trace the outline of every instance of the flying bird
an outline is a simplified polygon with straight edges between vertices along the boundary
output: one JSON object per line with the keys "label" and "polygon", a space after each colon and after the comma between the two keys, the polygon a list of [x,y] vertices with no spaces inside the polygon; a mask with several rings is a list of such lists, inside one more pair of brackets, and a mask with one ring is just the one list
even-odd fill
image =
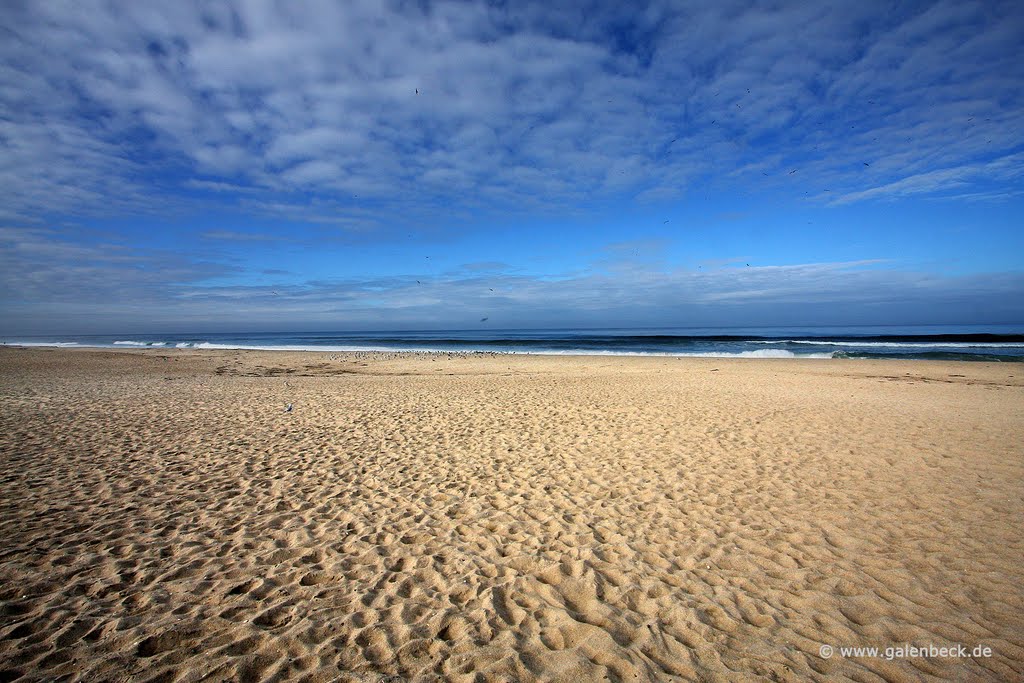
{"label": "flying bird", "polygon": [[663,224],[665,224],[669,223],[669,220],[665,220],[664,219]]}
{"label": "flying bird", "polygon": [[870,165],[869,163],[865,162],[863,162],[863,164],[865,167],[869,167]]}
{"label": "flying bird", "polygon": [[789,172],[790,175],[794,174],[797,170],[798,169],[794,169]]}
{"label": "flying bird", "polygon": [[489,318],[487,317],[483,317],[485,318],[481,318],[480,322],[486,322]]}
{"label": "flying bird", "polygon": [[493,288],[489,288],[489,291],[493,292],[494,291]]}
{"label": "flying bird", "polygon": [[419,92],[418,89],[419,88],[415,89],[415,94],[417,94],[418,96]]}

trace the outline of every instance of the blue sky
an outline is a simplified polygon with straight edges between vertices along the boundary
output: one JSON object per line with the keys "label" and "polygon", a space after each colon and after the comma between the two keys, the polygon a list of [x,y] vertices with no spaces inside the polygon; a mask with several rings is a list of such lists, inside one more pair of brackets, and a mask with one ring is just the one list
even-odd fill
{"label": "blue sky", "polygon": [[372,2],[3,3],[0,12],[0,334],[464,328],[485,316],[493,327],[655,326],[1024,323],[1024,6],[1018,2],[856,3],[582,3]]}

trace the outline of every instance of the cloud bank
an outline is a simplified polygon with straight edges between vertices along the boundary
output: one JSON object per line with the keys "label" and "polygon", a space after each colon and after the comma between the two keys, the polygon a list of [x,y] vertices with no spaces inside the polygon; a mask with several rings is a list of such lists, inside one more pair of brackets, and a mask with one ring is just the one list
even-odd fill
{"label": "cloud bank", "polygon": [[642,3],[575,3],[569,9],[547,3],[371,2],[6,3],[0,11],[6,34],[0,45],[0,95],[5,113],[0,125],[0,179],[7,213],[25,218],[60,213],[200,210],[203,204],[229,204],[258,215],[282,215],[364,229],[409,218],[510,207],[541,210],[621,197],[664,202],[729,177],[754,189],[817,196],[830,189],[829,201],[853,202],[912,194],[962,193],[979,184],[1005,191],[1019,178],[1024,29],[1019,3],[906,3],[883,11],[870,3]]}
{"label": "cloud bank", "polygon": [[[497,250],[471,247],[502,231],[685,205],[706,197],[757,197],[799,210],[808,206],[838,212],[919,200],[998,207],[1023,196],[1024,10],[1019,2],[820,3],[540,2],[250,2],[215,0],[207,2],[11,2],[0,5],[0,307],[8,328],[29,329],[134,324],[143,319],[167,326],[317,322],[344,327],[453,326],[488,315],[496,325],[717,324],[725,320],[824,319],[852,306],[849,320],[913,319],[923,306],[965,321],[1021,321],[1022,282],[1017,271],[954,276],[876,259],[894,255],[868,245],[853,256],[837,247],[833,258],[772,258],[773,267],[738,264],[735,248],[686,267],[661,257],[663,235],[619,233],[593,238],[581,257],[562,259],[541,275]],[[316,256],[329,245],[371,243],[389,246],[404,238],[454,242],[462,236],[465,267],[439,273],[368,265],[363,273],[301,275],[295,263],[252,257],[272,250]],[[721,202],[719,228],[727,235],[750,209]]]}
{"label": "cloud bank", "polygon": [[[1024,317],[1024,273],[998,273],[953,277],[896,269],[886,262],[866,261],[763,266],[732,262],[685,268],[663,266],[634,253],[634,244],[615,244],[576,272],[540,276],[523,274],[503,263],[472,263],[443,274],[311,280],[300,284],[213,285],[208,280],[230,274],[229,266],[193,260],[179,253],[71,244],[48,230],[0,230],[0,295],[5,301],[32,303],[7,305],[0,333],[118,332],[310,329],[318,325],[343,330],[473,327],[485,315],[493,327],[605,327],[611,319],[621,326],[805,325],[875,323],[879,316],[897,317],[903,324],[939,322],[1010,322]],[[944,321],[926,317],[937,303],[944,308]]]}

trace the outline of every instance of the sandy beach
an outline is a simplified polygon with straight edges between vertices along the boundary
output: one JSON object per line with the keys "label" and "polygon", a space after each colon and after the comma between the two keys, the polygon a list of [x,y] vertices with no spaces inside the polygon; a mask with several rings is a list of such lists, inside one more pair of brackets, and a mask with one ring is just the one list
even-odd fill
{"label": "sandy beach", "polygon": [[[181,350],[121,351],[1,348],[0,373],[0,681],[455,681],[1022,680],[1024,674],[1024,365],[1012,363],[309,353]],[[885,657],[885,649],[906,645],[968,648],[968,657]],[[843,647],[878,647],[878,656],[843,655]]]}

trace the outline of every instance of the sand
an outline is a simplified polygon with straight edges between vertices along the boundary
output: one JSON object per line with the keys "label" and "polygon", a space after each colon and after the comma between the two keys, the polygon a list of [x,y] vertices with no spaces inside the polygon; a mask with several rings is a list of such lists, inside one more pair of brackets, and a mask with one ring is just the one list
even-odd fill
{"label": "sand", "polygon": [[[184,350],[114,351],[3,348],[0,362],[0,681],[451,681],[1022,680],[1024,667],[1024,365],[976,363],[282,353]],[[991,656],[894,658],[822,654],[822,645],[887,648],[901,645],[991,647]]]}

